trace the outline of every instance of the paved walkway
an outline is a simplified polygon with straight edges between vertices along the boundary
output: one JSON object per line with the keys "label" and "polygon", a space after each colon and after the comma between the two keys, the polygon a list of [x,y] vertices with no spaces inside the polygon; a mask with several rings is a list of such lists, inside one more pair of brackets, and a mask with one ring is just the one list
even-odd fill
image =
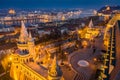
{"label": "paved walkway", "polygon": [[120,80],[120,69],[115,78],[115,80]]}
{"label": "paved walkway", "polygon": [[67,80],[74,80],[74,76],[76,75],[74,71],[72,70],[71,69],[68,65],[63,65],[65,66],[61,66],[61,71],[62,69],[64,79]]}
{"label": "paved walkway", "polygon": [[[75,52],[70,55],[69,56],[69,63],[70,63],[73,70],[77,73],[74,79],[75,80],[88,80],[95,76],[95,72],[97,68],[97,67],[94,63],[93,57],[94,58],[102,54],[101,51],[103,49],[104,49],[102,38],[97,38],[99,39],[96,39],[94,44],[97,49],[95,53],[93,55],[93,48],[79,49],[79,50]],[[89,66],[87,67],[81,67],[77,64],[79,60],[85,60],[89,62]]]}

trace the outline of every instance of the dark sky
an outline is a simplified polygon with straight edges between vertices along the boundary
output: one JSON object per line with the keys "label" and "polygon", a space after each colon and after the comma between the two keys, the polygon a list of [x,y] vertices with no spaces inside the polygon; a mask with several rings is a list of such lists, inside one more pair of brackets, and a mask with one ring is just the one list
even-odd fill
{"label": "dark sky", "polygon": [[99,8],[105,5],[118,5],[120,4],[120,0],[0,0],[0,8]]}

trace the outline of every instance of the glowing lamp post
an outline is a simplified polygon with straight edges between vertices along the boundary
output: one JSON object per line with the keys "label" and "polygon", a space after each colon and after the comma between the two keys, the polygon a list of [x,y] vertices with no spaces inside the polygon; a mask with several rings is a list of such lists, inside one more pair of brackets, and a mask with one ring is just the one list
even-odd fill
{"label": "glowing lamp post", "polygon": [[12,59],[11,54],[8,58],[8,71],[10,68],[12,63]]}
{"label": "glowing lamp post", "polygon": [[9,57],[9,60],[12,61],[12,57]]}
{"label": "glowing lamp post", "polygon": [[92,59],[96,62],[97,60],[97,58]]}
{"label": "glowing lamp post", "polygon": [[88,45],[87,41],[83,41],[82,44],[82,45],[85,49]]}

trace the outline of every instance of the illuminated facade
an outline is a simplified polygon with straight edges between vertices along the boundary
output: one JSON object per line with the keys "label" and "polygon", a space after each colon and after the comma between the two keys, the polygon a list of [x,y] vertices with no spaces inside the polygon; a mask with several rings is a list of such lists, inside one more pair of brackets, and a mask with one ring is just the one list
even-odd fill
{"label": "illuminated facade", "polygon": [[109,37],[110,36],[109,33],[110,28],[114,26],[119,19],[120,21],[120,14],[115,14],[112,18],[108,23],[106,26],[104,37],[104,44],[107,46],[108,45]]}
{"label": "illuminated facade", "polygon": [[11,14],[15,14],[16,13],[14,9],[10,9],[8,13]]}
{"label": "illuminated facade", "polygon": [[80,35],[81,38],[89,39],[93,39],[94,37],[98,36],[100,32],[99,29],[100,28],[95,28],[93,24],[92,19],[89,23],[89,25],[83,29],[82,29],[78,31]]}
{"label": "illuminated facade", "polygon": [[55,56],[51,67],[49,69],[48,74],[48,76],[49,74],[48,79],[53,80],[63,80],[62,75],[62,71],[61,71],[59,66],[58,65],[56,58],[56,56]]}
{"label": "illuminated facade", "polygon": [[107,48],[107,50],[105,54],[103,55],[104,59],[104,60],[103,64],[104,63],[101,67],[101,72],[98,80],[117,80],[120,78],[116,77],[120,75],[118,75],[119,71],[119,68],[120,70],[119,65],[120,65],[119,62],[120,44],[119,46],[120,42],[120,34],[119,36],[120,28],[119,22],[120,18],[120,14],[115,14],[112,18],[108,23],[106,26],[104,37],[104,44]]}
{"label": "illuminated facade", "polygon": [[17,45],[18,49],[17,49],[12,53],[11,54],[11,60],[12,58],[11,62],[12,60],[11,64],[10,75],[14,80],[64,80],[62,76],[62,72],[60,68],[57,63],[56,56],[54,59],[52,65],[51,63],[51,67],[47,68],[41,65],[37,64],[37,62],[35,60],[37,56],[37,53],[35,47],[34,41],[30,32],[29,31],[29,35],[28,33],[23,22],[21,22],[22,25],[19,39]]}
{"label": "illuminated facade", "polygon": [[103,12],[98,12],[98,16],[103,16],[104,17],[104,21],[109,20],[111,16],[111,11],[112,13],[110,6],[106,6],[106,9],[104,10],[101,11]]}

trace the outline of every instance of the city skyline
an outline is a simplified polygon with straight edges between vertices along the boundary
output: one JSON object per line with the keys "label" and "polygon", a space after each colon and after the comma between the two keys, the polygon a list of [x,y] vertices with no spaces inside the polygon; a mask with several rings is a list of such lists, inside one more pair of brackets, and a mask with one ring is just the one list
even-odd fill
{"label": "city skyline", "polygon": [[0,0],[1,5],[0,6],[0,80],[119,80],[120,78],[120,20],[120,0]]}
{"label": "city skyline", "polygon": [[1,3],[0,8],[83,8],[88,9],[92,8],[94,9],[99,8],[105,5],[119,5],[120,1],[118,0],[83,0],[85,1],[81,0],[77,1],[79,0],[31,0],[27,1],[23,0],[8,0],[10,1],[6,0],[1,0],[0,3]]}

